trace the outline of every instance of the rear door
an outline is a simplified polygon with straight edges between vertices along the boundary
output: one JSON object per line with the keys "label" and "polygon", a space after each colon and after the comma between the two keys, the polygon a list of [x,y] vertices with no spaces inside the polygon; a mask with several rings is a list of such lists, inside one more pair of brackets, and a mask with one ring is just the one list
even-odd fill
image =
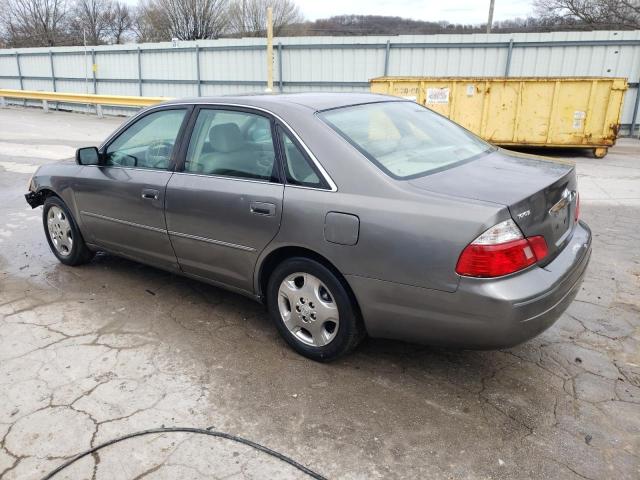
{"label": "rear door", "polygon": [[190,108],[180,107],[169,107],[153,110],[139,118],[120,132],[102,148],[100,166],[85,166],[78,177],[75,192],[82,222],[90,237],[85,240],[114,252],[164,268],[177,269],[177,264],[168,235],[163,211],[166,187],[173,172],[181,134],[185,127]]}
{"label": "rear door", "polygon": [[180,168],[169,181],[166,194],[166,220],[170,238],[181,268],[184,272],[248,292],[253,292],[253,272],[259,254],[274,237],[280,228],[284,188],[276,159],[273,120],[260,112],[249,109],[233,109],[222,107],[202,107],[192,116],[190,140],[186,142],[180,157],[185,157]]}

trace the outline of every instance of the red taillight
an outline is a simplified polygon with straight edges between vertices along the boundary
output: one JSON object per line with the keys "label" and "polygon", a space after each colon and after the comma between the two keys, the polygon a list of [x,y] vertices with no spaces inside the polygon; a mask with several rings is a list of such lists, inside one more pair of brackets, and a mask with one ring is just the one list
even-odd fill
{"label": "red taillight", "polygon": [[576,205],[574,217],[574,221],[576,222],[579,220],[580,208],[580,200],[579,193],[576,193]]}
{"label": "red taillight", "polygon": [[[465,248],[459,258],[456,268],[456,272],[461,275],[476,277],[497,277],[516,272],[536,263],[545,257],[548,252],[546,241],[543,236],[538,236],[523,238],[521,233],[511,233],[518,229],[510,220],[497,225],[483,234]],[[498,243],[487,243],[487,238],[491,238],[491,232],[496,229],[505,231],[505,223],[511,229],[509,236],[504,238],[512,238],[517,235],[521,237]]]}

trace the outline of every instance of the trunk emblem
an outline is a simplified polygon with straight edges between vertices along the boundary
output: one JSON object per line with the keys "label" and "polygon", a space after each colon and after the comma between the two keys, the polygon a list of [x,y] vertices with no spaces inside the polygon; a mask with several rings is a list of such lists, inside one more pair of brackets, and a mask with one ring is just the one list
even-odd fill
{"label": "trunk emblem", "polygon": [[530,215],[530,210],[529,210],[522,212],[518,214],[517,215],[518,218],[521,219]]}
{"label": "trunk emblem", "polygon": [[576,191],[572,191],[566,188],[565,188],[561,195],[561,199],[549,209],[549,214],[556,216],[575,199],[576,195]]}

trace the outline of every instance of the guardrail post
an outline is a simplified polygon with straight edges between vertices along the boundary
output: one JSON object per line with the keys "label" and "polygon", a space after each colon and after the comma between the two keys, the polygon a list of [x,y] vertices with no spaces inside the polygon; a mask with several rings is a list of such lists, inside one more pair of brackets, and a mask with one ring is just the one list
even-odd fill
{"label": "guardrail post", "polygon": [[201,83],[200,62],[200,50],[199,45],[196,44],[195,48],[196,56],[196,68],[197,90],[197,96],[200,97],[201,95]]}
{"label": "guardrail post", "polygon": [[96,107],[96,111],[98,118],[102,118],[104,117],[103,112],[102,105],[97,104]]}
{"label": "guardrail post", "polygon": [[513,45],[513,39],[512,37],[509,41],[506,63],[504,76],[507,77],[509,76],[512,57]]}
{"label": "guardrail post", "polygon": [[[635,133],[635,130],[637,122],[638,113],[640,106],[640,78],[636,87],[636,94],[634,106],[631,123],[629,135],[633,137]],[[640,139],[640,134],[639,137]]]}
{"label": "guardrail post", "polygon": [[278,82],[279,92],[282,93],[283,91],[283,62],[282,64],[283,58],[283,53],[282,55],[283,46],[281,42],[278,42],[277,46],[278,62]]}
{"label": "guardrail post", "polygon": [[386,45],[385,51],[384,72],[384,77],[388,76],[389,65],[390,51],[390,40],[387,40]]}
{"label": "guardrail post", "polygon": [[138,86],[139,96],[142,96],[142,67],[141,58],[142,52],[140,47],[137,47],[137,55],[138,77]]}
{"label": "guardrail post", "polygon": [[49,105],[47,100],[43,100],[42,102],[43,110],[46,113],[50,112],[49,111]]}
{"label": "guardrail post", "polygon": [[5,108],[7,105],[5,97],[0,97],[0,108]]}

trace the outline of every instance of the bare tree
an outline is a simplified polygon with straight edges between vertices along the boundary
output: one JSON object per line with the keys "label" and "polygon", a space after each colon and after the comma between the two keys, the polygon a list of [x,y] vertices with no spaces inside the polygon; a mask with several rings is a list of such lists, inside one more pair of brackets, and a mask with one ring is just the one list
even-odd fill
{"label": "bare tree", "polygon": [[109,0],[75,0],[71,12],[70,29],[69,33],[74,39],[75,43],[82,43],[85,35],[87,44],[92,45],[98,45],[105,42],[109,33],[109,23],[111,11],[111,4]]}
{"label": "bare tree", "polygon": [[542,18],[561,23],[565,22],[569,23],[578,22],[594,27],[606,26],[616,28],[626,28],[633,29],[640,28],[640,0],[536,0],[534,3],[537,14]]}
{"label": "bare tree", "polygon": [[141,43],[149,42],[166,41],[171,38],[170,25],[167,16],[154,4],[149,0],[142,0],[135,11],[134,17],[133,28],[137,41]]}
{"label": "bare tree", "polygon": [[266,12],[268,7],[273,7],[273,21],[274,35],[279,35],[286,27],[304,22],[304,18],[296,4],[291,0],[232,0],[229,9],[229,19],[230,29],[233,34],[244,36],[261,36],[265,34],[266,30]]}
{"label": "bare tree", "polygon": [[124,43],[128,34],[133,31],[134,25],[134,16],[128,5],[117,0],[112,3],[107,16],[107,28],[111,41],[116,44]]}
{"label": "bare tree", "polygon": [[65,0],[5,0],[5,4],[0,10],[0,22],[2,26],[0,30],[4,33],[6,46],[19,47],[52,46],[64,43],[66,39],[66,20],[67,8]]}
{"label": "bare tree", "polygon": [[210,38],[217,38],[223,33],[227,25],[227,12],[228,0],[148,0],[141,4],[136,29],[139,39],[148,41],[169,40],[174,37],[183,40],[190,40]]}

